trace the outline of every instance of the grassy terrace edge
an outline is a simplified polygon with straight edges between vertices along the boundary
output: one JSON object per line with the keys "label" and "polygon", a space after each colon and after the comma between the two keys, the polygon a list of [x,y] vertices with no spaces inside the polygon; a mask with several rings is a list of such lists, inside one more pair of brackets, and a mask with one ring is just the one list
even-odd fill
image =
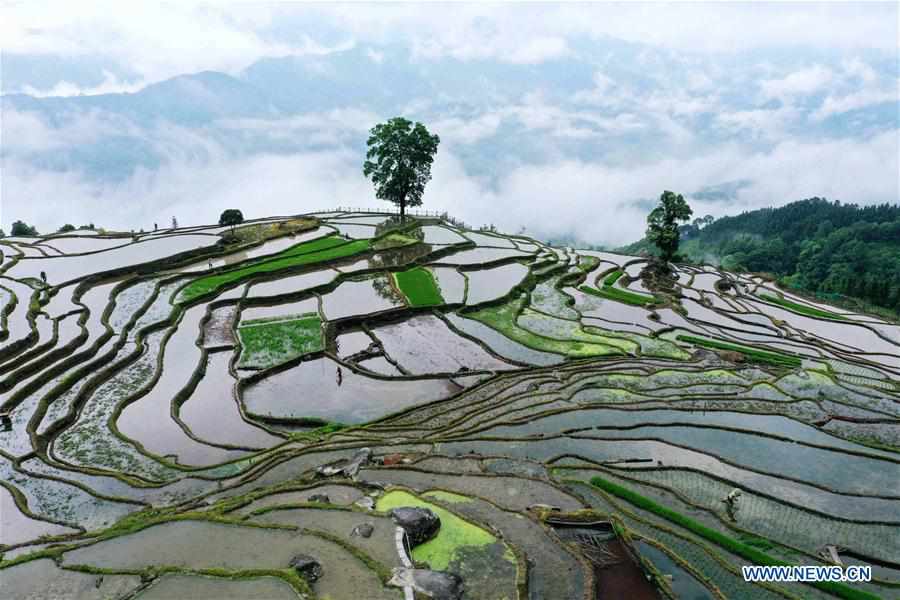
{"label": "grassy terrace edge", "polygon": [[177,303],[184,304],[212,293],[231,283],[256,274],[267,273],[298,266],[308,265],[353,255],[369,249],[371,240],[360,240],[348,241],[336,235],[331,235],[298,244],[279,253],[273,257],[249,265],[196,279],[182,289],[179,293]]}
{"label": "grassy terrace edge", "polygon": [[[779,560],[745,543],[708,527],[691,518],[659,504],[653,500],[608,480],[595,476],[589,480],[591,485],[616,496],[642,509],[646,510],[679,526],[749,561],[754,565],[769,566],[793,566],[792,563]],[[836,582],[812,582],[807,584],[846,600],[881,600],[880,596]]]}
{"label": "grassy terrace edge", "polygon": [[791,311],[815,318],[823,318],[842,321],[850,321],[847,318],[839,314],[791,301],[776,295],[763,293],[758,296],[762,299],[767,302],[778,305]]}
{"label": "grassy terrace edge", "polygon": [[765,351],[750,347],[717,340],[713,340],[695,336],[682,334],[677,336],[678,340],[691,343],[700,346],[713,349],[737,352],[744,355],[753,360],[775,366],[783,367],[796,368],[802,366],[802,359],[796,356],[769,351]]}

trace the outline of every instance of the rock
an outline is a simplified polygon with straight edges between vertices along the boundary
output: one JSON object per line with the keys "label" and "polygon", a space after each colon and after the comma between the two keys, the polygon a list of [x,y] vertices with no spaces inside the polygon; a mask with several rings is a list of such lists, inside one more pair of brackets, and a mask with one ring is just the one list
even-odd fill
{"label": "rock", "polygon": [[367,510],[374,510],[375,506],[375,501],[372,497],[366,496],[362,498],[353,503],[356,505]]}
{"label": "rock", "polygon": [[352,538],[353,537],[357,536],[365,538],[370,538],[374,530],[374,526],[369,523],[364,523],[354,527],[350,534]]}
{"label": "rock", "polygon": [[352,478],[356,476],[360,468],[371,460],[372,452],[370,448],[360,448],[353,456],[347,464],[343,467],[342,471],[345,476]]}
{"label": "rock", "polygon": [[400,507],[391,510],[389,514],[395,523],[404,529],[410,544],[410,549],[429,540],[435,536],[440,528],[440,518],[429,509],[420,507]]}
{"label": "rock", "polygon": [[316,468],[316,474],[326,477],[330,477],[339,473],[342,472],[343,468],[338,466],[330,465],[324,465]]}
{"label": "rock", "polygon": [[313,503],[321,503],[330,504],[330,499],[327,494],[317,493],[318,494],[313,494],[308,497],[306,501]]}
{"label": "rock", "polygon": [[435,600],[460,600],[463,596],[463,579],[454,573],[421,569],[396,568],[392,572],[392,577],[387,584],[399,587],[411,587],[415,591]]}
{"label": "rock", "polygon": [[314,558],[305,554],[298,554],[290,560],[289,566],[295,570],[299,576],[310,582],[317,580],[322,576],[322,565]]}

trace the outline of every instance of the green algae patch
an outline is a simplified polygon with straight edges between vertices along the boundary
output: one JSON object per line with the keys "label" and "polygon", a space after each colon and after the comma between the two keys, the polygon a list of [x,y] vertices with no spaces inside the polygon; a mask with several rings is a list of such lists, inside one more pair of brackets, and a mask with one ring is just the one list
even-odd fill
{"label": "green algae patch", "polygon": [[433,570],[446,570],[451,563],[461,559],[467,550],[487,547],[497,542],[497,538],[479,527],[464,520],[450,512],[404,491],[390,491],[377,501],[376,509],[385,512],[397,507],[412,506],[431,509],[440,518],[441,526],[436,537],[414,548],[411,553],[414,560],[428,563]]}
{"label": "green algae patch", "polygon": [[425,496],[440,501],[453,504],[472,502],[470,497],[441,490],[432,490],[422,494]]}
{"label": "green algae patch", "polygon": [[393,275],[396,285],[408,300],[410,306],[417,307],[442,305],[444,301],[439,288],[430,270],[422,267],[416,267],[404,271],[398,272]]}
{"label": "green algae patch", "polygon": [[285,269],[318,263],[354,255],[370,249],[370,240],[358,240],[349,242],[338,236],[328,236],[298,244],[279,253],[274,257],[239,268],[199,278],[195,280],[180,291],[177,301],[182,304],[217,291],[226,286],[254,275],[270,273]]}
{"label": "green algae patch", "polygon": [[498,331],[507,337],[532,349],[559,354],[572,357],[580,357],[603,356],[613,354],[623,354],[620,349],[605,345],[590,342],[555,339],[534,333],[521,327],[516,323],[518,315],[522,312],[525,299],[524,297],[495,306],[491,306],[465,315],[466,317],[480,322]]}
{"label": "green algae patch", "polygon": [[320,316],[315,313],[308,313],[292,318],[263,319],[246,322],[238,328],[238,337],[243,348],[239,368],[267,368],[306,354],[323,350],[324,346]]}

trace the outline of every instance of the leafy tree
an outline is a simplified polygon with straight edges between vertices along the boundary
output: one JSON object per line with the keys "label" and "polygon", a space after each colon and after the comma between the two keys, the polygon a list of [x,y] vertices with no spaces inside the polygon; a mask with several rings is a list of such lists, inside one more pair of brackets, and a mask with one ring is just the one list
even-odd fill
{"label": "leafy tree", "polygon": [[219,221],[219,226],[234,226],[243,222],[244,218],[241,211],[238,209],[226,209],[221,213]]}
{"label": "leafy tree", "polygon": [[6,235],[3,229],[0,229],[0,238],[6,237]]}
{"label": "leafy tree", "polygon": [[70,224],[65,224],[59,228],[58,231],[60,233],[64,233],[73,231],[76,229],[74,225]]}
{"label": "leafy tree", "polygon": [[376,197],[393,203],[399,207],[401,220],[405,219],[406,206],[421,206],[425,186],[431,178],[431,168],[440,140],[438,136],[429,133],[425,126],[418,122],[414,124],[405,118],[397,117],[377,125],[370,130],[370,136],[367,141],[368,149],[363,167],[364,176],[371,178],[376,190]]}
{"label": "leafy tree", "polygon": [[35,236],[39,235],[35,227],[29,225],[21,220],[17,220],[12,224],[11,233],[12,236]]}
{"label": "leafy tree", "polygon": [[659,206],[653,209],[647,218],[648,226],[646,234],[647,239],[653,243],[659,248],[663,260],[670,261],[678,249],[680,236],[678,222],[688,220],[693,214],[692,210],[682,196],[667,190],[661,195]]}

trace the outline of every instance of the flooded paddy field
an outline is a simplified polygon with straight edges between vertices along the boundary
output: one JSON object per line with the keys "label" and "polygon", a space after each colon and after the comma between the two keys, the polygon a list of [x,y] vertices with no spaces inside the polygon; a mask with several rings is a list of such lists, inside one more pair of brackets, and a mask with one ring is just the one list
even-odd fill
{"label": "flooded paddy field", "polygon": [[[398,222],[384,214],[325,213],[247,223],[266,234],[241,241],[215,225],[126,236],[101,233],[0,240],[0,417],[0,598],[132,599],[381,599],[438,598],[480,600],[651,598],[897,598],[900,582],[900,325],[805,299],[757,276],[677,264],[674,289],[661,292],[641,278],[646,258],[547,246],[538,240],[463,229],[435,218]],[[873,581],[862,584],[752,584],[742,580],[741,566],[777,563],[801,565],[872,565]]]}

